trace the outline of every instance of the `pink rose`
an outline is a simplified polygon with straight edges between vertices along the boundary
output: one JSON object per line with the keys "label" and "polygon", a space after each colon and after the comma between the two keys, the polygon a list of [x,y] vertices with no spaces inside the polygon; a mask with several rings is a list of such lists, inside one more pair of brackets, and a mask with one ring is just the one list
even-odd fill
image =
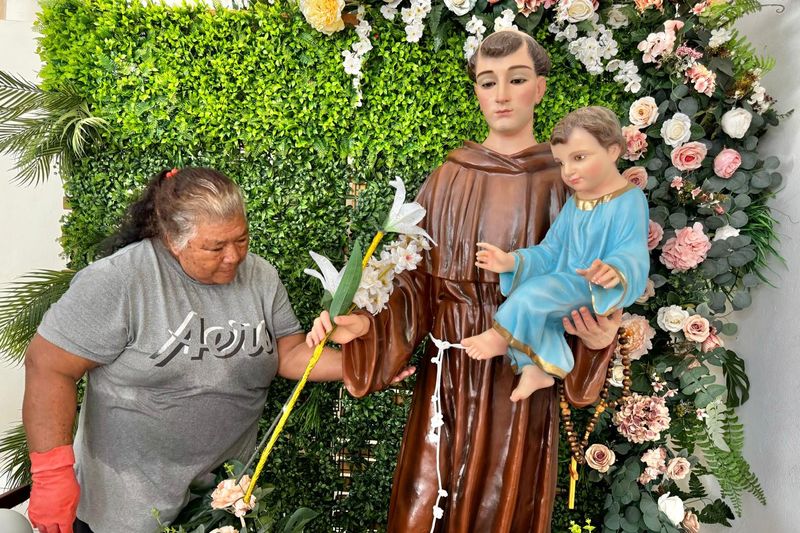
{"label": "pink rose", "polygon": [[685,478],[689,473],[691,469],[691,465],[687,459],[682,457],[676,457],[669,461],[666,468],[666,476],[673,480],[680,480]]}
{"label": "pink rose", "polygon": [[681,171],[694,170],[700,167],[707,153],[707,147],[702,143],[695,141],[684,144],[673,149],[671,155],[672,164]]}
{"label": "pink rose", "polygon": [[648,177],[647,170],[643,167],[639,166],[635,166],[625,170],[622,174],[624,178],[638,187],[643,190],[646,188]]}
{"label": "pink rose", "polygon": [[721,178],[728,179],[732,177],[741,164],[741,156],[735,149],[725,148],[715,157],[713,165],[715,174]]}
{"label": "pink rose", "polygon": [[607,472],[609,469],[615,462],[616,457],[614,452],[604,445],[600,444],[592,444],[585,452],[586,463],[592,468],[600,472]]}
{"label": "pink rose", "polygon": [[648,250],[652,250],[656,248],[661,241],[663,237],[664,232],[662,226],[653,220],[649,220],[648,237],[647,244]]}
{"label": "pink rose", "polygon": [[699,533],[700,529],[699,521],[696,515],[691,511],[686,510],[683,520],[681,524],[685,532],[686,533]]}
{"label": "pink rose", "polygon": [[711,247],[710,241],[703,231],[702,226],[699,222],[690,227],[685,227],[676,232],[675,236],[667,240],[663,247],[660,261],[674,272],[685,272],[698,266],[706,257],[707,252]]}
{"label": "pink rose", "polygon": [[724,343],[722,339],[718,336],[716,328],[711,327],[710,331],[708,335],[704,341],[701,341],[701,351],[705,353],[712,351],[719,347],[724,347]]}
{"label": "pink rose", "polygon": [[710,333],[710,325],[707,319],[699,315],[696,314],[691,316],[684,322],[683,329],[685,335],[688,340],[702,343],[707,339]]}
{"label": "pink rose", "polygon": [[622,128],[622,132],[626,140],[627,146],[626,155],[625,153],[621,158],[633,161],[637,160],[642,157],[647,150],[648,146],[646,135],[634,126],[627,126]]}

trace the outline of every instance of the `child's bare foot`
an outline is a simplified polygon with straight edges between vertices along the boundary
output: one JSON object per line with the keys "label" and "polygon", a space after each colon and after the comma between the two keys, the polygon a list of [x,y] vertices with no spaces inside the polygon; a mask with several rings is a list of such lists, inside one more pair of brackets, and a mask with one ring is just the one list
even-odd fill
{"label": "child's bare foot", "polygon": [[508,348],[508,344],[502,336],[494,329],[490,328],[481,334],[463,339],[461,343],[465,348],[468,356],[474,359],[486,359],[505,354]]}
{"label": "child's bare foot", "polygon": [[554,384],[554,378],[535,364],[523,366],[518,385],[512,392],[510,398],[513,403],[528,397],[537,390],[549,387]]}

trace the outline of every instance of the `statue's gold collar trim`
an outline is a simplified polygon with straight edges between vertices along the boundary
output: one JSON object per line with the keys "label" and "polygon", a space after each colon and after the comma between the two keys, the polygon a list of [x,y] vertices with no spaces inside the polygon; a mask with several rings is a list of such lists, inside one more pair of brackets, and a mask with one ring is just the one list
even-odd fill
{"label": "statue's gold collar trim", "polygon": [[633,183],[628,183],[624,187],[595,199],[581,199],[576,192],[574,199],[576,206],[579,210],[588,211],[593,210],[596,206],[609,202],[615,198],[636,187]]}

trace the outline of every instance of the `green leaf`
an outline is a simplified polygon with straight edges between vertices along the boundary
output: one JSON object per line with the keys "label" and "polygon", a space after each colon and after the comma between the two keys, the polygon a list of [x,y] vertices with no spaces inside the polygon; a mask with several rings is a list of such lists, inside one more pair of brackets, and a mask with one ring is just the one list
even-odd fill
{"label": "green leaf", "polygon": [[332,299],[331,305],[329,312],[332,318],[346,313],[353,300],[361,279],[362,271],[361,263],[362,261],[362,255],[360,242],[356,241],[349,258],[341,281]]}

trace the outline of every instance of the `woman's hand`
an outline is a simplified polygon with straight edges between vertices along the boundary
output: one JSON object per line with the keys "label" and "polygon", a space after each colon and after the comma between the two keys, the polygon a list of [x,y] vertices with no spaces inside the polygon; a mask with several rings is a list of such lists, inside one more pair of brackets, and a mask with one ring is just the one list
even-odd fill
{"label": "woman's hand", "polygon": [[324,338],[333,328],[334,322],[337,327],[333,334],[328,340],[340,344],[345,344],[353,340],[366,334],[369,330],[369,321],[366,317],[356,314],[344,315],[335,317],[332,322],[328,311],[323,311],[318,318],[315,319],[312,327],[306,337],[306,344],[312,348],[321,342]]}
{"label": "woman's hand", "polygon": [[579,337],[587,348],[594,350],[598,350],[603,349],[610,345],[614,340],[622,320],[622,311],[620,308],[610,315],[605,317],[601,316],[595,317],[585,305],[578,310],[573,310],[571,315],[563,318],[563,324],[566,332],[572,335]]}

